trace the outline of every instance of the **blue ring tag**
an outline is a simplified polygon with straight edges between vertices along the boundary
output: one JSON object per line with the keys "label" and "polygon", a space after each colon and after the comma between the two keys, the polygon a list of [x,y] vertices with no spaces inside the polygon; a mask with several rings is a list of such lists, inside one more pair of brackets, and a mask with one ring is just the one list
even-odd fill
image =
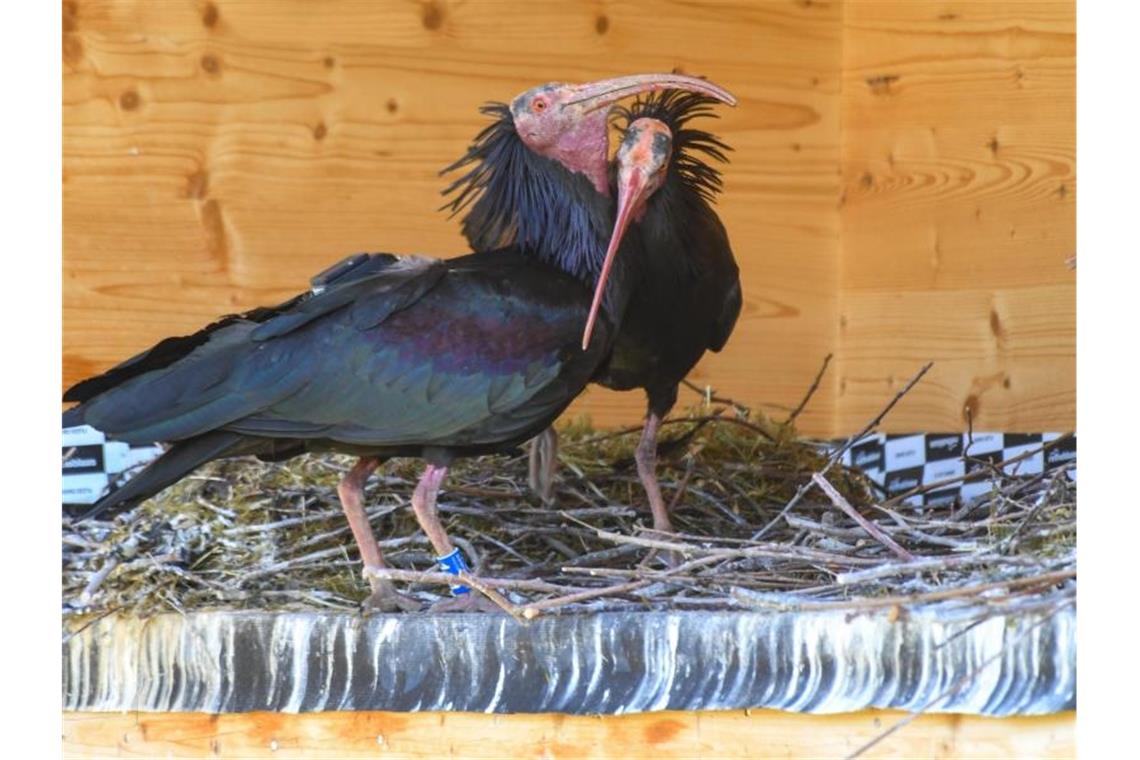
{"label": "blue ring tag", "polygon": [[[459,549],[455,548],[450,553],[445,556],[436,558],[437,563],[442,570],[447,573],[458,576],[462,572],[469,572],[469,568],[466,563],[464,558]],[[470,588],[462,584],[450,585],[451,594],[458,596],[458,595],[470,593]]]}

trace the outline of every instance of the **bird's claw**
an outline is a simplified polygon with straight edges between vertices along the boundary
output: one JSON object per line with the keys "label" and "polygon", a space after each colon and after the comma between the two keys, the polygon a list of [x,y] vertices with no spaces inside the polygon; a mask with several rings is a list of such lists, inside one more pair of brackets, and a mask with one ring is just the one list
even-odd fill
{"label": "bird's claw", "polygon": [[422,605],[417,600],[397,592],[391,581],[386,578],[377,577],[374,569],[365,566],[363,573],[364,577],[369,582],[372,592],[364,601],[362,606],[365,612],[392,612],[403,611],[407,612],[418,611]]}
{"label": "bird's claw", "polygon": [[663,550],[656,548],[652,548],[642,560],[638,563],[638,567],[644,569],[649,569],[654,560],[659,560],[664,564],[667,569],[677,568],[682,562],[682,557],[678,552],[671,550]]}
{"label": "bird's claw", "polygon": [[430,612],[503,612],[502,608],[482,594],[473,590],[436,603],[430,607]]}

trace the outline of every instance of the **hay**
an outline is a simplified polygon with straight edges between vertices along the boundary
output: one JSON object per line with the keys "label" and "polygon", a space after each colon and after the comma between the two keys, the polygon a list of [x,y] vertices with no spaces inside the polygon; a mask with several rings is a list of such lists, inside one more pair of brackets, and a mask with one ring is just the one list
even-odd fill
{"label": "hay", "polygon": [[[973,503],[912,507],[884,497],[861,473],[842,467],[819,443],[797,437],[793,422],[777,422],[709,392],[701,405],[663,427],[659,475],[678,535],[658,534],[644,527],[650,520],[632,457],[640,428],[599,434],[581,421],[562,427],[561,467],[554,506],[545,507],[529,492],[524,454],[461,461],[451,471],[440,498],[441,516],[450,535],[466,554],[483,586],[499,591],[520,619],[562,610],[759,607],[781,609],[884,609],[895,615],[920,602],[970,605],[982,615],[1069,605],[1075,597],[1075,485],[1059,470],[1028,478],[1005,475],[1005,462],[976,473],[996,481],[990,495]],[[341,455],[309,455],[276,465],[243,458],[212,463],[150,501],[111,520],[63,521],[63,616],[67,628],[115,611],[135,614],[212,609],[357,610],[367,591],[354,544],[339,507],[334,487],[354,460]],[[421,466],[419,461],[390,461],[370,480],[366,493],[374,528],[397,581],[426,605],[447,596],[446,577],[435,571],[431,548],[415,523],[408,503]],[[859,522],[837,507],[845,502],[860,516]],[[679,563],[667,567],[662,560],[670,551]]]}

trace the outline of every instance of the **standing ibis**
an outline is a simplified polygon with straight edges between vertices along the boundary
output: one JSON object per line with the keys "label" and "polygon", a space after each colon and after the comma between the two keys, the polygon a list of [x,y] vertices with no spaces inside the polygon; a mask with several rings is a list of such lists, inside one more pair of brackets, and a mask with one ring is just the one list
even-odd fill
{"label": "standing ibis", "polygon": [[[687,127],[689,119],[708,114],[716,101],[735,104],[731,94],[710,84],[707,88],[689,87],[653,92],[622,112],[625,134],[613,180],[617,185],[622,229],[631,222],[639,232],[641,264],[619,327],[613,353],[592,381],[619,390],[644,388],[648,397],[647,417],[634,458],[651,507],[655,530],[672,532],[671,522],[656,477],[657,436],[662,421],[676,402],[679,384],[707,350],[719,351],[725,345],[740,311],[742,297],[737,268],[724,227],[710,204],[721,187],[719,172],[703,158],[724,162],[727,146],[711,134]],[[475,250],[489,250],[520,238],[543,219],[543,200],[483,181],[477,169],[444,192],[464,189],[450,206],[455,211],[471,206],[461,223],[463,233]],[[653,149],[653,141],[664,141],[672,137],[672,148],[660,189],[647,199],[637,188],[648,179],[633,154]],[[509,128],[501,118],[481,134],[466,156],[448,169],[474,162],[495,151],[494,135]],[[549,430],[536,441],[536,450],[548,449],[537,458],[552,463],[555,438]],[[599,168],[589,174],[595,193],[610,196],[610,173],[603,184]],[[548,490],[551,475],[536,473],[532,466],[532,483]],[[482,193],[473,204],[469,195]]]}
{"label": "standing ibis", "polygon": [[622,234],[630,218],[637,223],[646,255],[642,258],[641,280],[631,295],[609,360],[594,380],[603,386],[619,390],[645,388],[648,400],[646,421],[635,455],[638,472],[647,493],[656,530],[672,533],[672,525],[656,477],[657,438],[661,422],[676,403],[679,385],[707,350],[721,351],[730,336],[743,304],[738,270],[725,228],[710,204],[721,188],[720,173],[700,156],[724,162],[726,145],[708,132],[687,127],[688,120],[709,113],[715,101],[701,94],[670,91],[643,97],[623,112],[627,141],[671,138],[672,148],[664,182],[642,206],[635,206],[639,183],[646,181],[635,171],[620,170],[618,178],[619,207],[615,234]]}
{"label": "standing ibis", "polygon": [[[206,462],[221,457],[251,454],[276,461],[308,451],[335,450],[360,456],[337,490],[373,589],[366,606],[385,610],[415,605],[372,571],[386,567],[363,508],[363,483],[384,458],[420,456],[428,463],[412,497],[413,511],[447,571],[458,574],[467,568],[439,521],[435,497],[454,458],[489,453],[515,446],[548,427],[598,370],[607,355],[642,258],[620,255],[607,280],[601,275],[613,213],[612,203],[599,193],[564,194],[568,169],[553,159],[529,162],[527,185],[516,192],[546,199],[547,228],[494,251],[444,260],[378,254],[353,256],[313,279],[311,289],[279,305],[225,317],[192,335],[167,339],[110,370],[69,388],[63,400],[79,403],[63,413],[64,426],[88,424],[128,443],[168,442],[168,450],[123,487],[105,496],[92,511],[128,506],[157,493]],[[663,86],[686,86],[674,76],[650,76],[563,87],[562,120],[557,130],[528,129],[528,114],[544,111],[529,91],[511,106],[524,133],[546,151],[585,166],[605,166],[606,144],[590,140],[616,100]],[[593,292],[605,293],[597,336],[583,349],[581,337]],[[457,606],[471,606],[475,597],[456,585]],[[484,177],[494,183],[494,167],[486,164]]]}

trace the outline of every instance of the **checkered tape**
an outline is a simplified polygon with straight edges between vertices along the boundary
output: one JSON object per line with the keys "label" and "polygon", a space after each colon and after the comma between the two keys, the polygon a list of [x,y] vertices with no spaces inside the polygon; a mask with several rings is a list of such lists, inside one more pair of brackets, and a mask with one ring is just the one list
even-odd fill
{"label": "checkered tape", "polygon": [[[844,453],[842,463],[861,470],[890,497],[918,487],[952,479],[1023,456],[1021,460],[1002,466],[1004,474],[1010,476],[1031,476],[1060,467],[1066,468],[1068,477],[1076,479],[1076,436],[1070,437],[1043,451],[1042,446],[1061,437],[1061,433],[974,433],[970,435],[955,433],[898,434],[875,434],[860,440]],[[942,503],[956,499],[968,501],[989,493],[993,486],[992,479],[982,478],[968,483],[954,482],[907,499],[903,502],[914,506]]]}

